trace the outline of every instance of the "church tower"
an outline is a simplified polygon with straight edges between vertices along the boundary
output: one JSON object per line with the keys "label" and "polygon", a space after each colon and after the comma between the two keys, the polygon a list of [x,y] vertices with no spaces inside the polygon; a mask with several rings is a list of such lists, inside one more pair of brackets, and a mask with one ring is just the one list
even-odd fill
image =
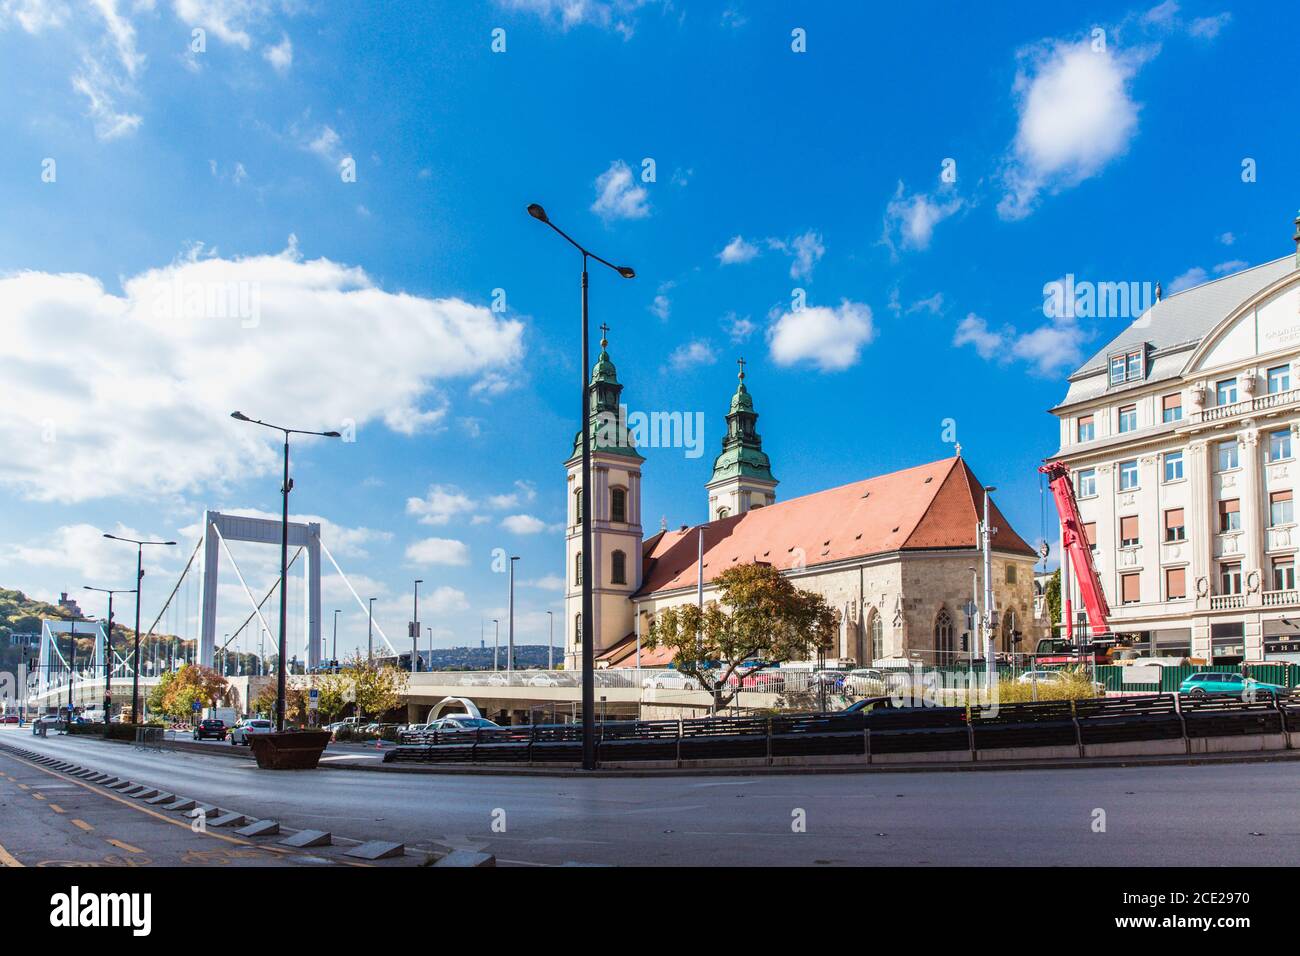
{"label": "church tower", "polygon": [[726,417],[727,432],[723,440],[723,451],[715,460],[711,479],[706,485],[708,492],[708,521],[742,513],[774,503],[777,480],[771,473],[769,458],[762,450],[760,437],[755,429],[757,414],[745,383],[744,359],[738,361],[738,385]]}
{"label": "church tower", "polygon": [[565,663],[567,669],[581,669],[581,631],[588,623],[582,621],[581,558],[581,508],[592,506],[593,631],[596,655],[634,632],[634,611],[630,596],[640,587],[642,572],[641,467],[644,458],[635,447],[620,400],[622,388],[608,352],[607,326],[602,325],[601,351],[591,374],[589,394],[592,476],[593,489],[589,499],[582,487],[581,433],[576,433],[572,453],[565,464],[567,472]]}

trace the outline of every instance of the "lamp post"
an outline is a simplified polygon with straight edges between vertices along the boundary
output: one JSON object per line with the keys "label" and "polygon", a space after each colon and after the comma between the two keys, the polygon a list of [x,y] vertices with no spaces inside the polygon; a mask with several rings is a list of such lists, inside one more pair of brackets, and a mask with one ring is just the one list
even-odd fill
{"label": "lamp post", "polygon": [[376,597],[370,597],[368,607],[368,647],[367,664],[373,663],[373,607]]}
{"label": "lamp post", "polygon": [[289,474],[289,442],[291,434],[336,438],[342,437],[338,431],[317,431],[293,429],[250,418],[239,411],[233,411],[230,416],[239,421],[256,424],[281,432],[283,436],[283,466],[280,576],[279,643],[277,666],[277,689],[276,726],[277,732],[283,732],[286,689],[287,616],[287,563],[288,511],[289,497],[293,484]]}
{"label": "lamp post", "polygon": [[507,673],[512,673],[515,653],[514,630],[514,564],[521,558],[512,555],[509,559],[509,588],[508,611],[508,626],[507,630],[508,640]]}
{"label": "lamp post", "polygon": [[553,611],[547,610],[549,634],[548,632],[548,670],[554,670],[553,652],[554,648],[553,641],[554,634],[553,621]]}
{"label": "lamp post", "polygon": [[175,546],[178,542],[170,541],[137,540],[106,533],[102,536],[109,539],[137,545],[137,553],[135,627],[132,662],[132,720],[137,723],[141,721],[139,694],[141,599],[142,579],[144,575],[142,564],[142,552],[144,546]]}
{"label": "lamp post", "polygon": [[423,582],[421,578],[414,581],[412,622],[410,626],[410,634],[412,641],[411,674],[417,673],[419,625],[418,608],[418,587]]}
{"label": "lamp post", "polygon": [[333,613],[333,638],[330,667],[331,672],[335,669],[335,663],[337,660],[337,634],[338,616],[341,612],[341,609],[335,609]]}
{"label": "lamp post", "polygon": [[494,647],[494,662],[493,671],[496,672],[499,668],[498,660],[499,656],[499,619],[492,619],[495,626]]}
{"label": "lamp post", "polygon": [[635,272],[630,266],[616,266],[586,249],[552,222],[542,206],[534,203],[526,208],[530,216],[547,225],[582,254],[581,294],[581,413],[580,417],[583,507],[581,516],[582,566],[581,604],[582,646],[583,768],[595,770],[594,671],[593,594],[592,590],[591,469],[589,386],[590,364],[589,358],[588,299],[588,259],[594,259],[627,279],[635,278]]}
{"label": "lamp post", "polygon": [[990,494],[998,489],[994,486],[984,486],[983,515],[981,524],[983,559],[984,607],[983,607],[985,670],[987,685],[992,688],[996,670],[993,657],[993,625],[994,603],[991,556],[993,535],[999,530],[990,526]]}
{"label": "lamp post", "polygon": [[87,586],[83,589],[108,594],[108,608],[104,655],[105,655],[104,668],[105,687],[104,692],[104,703],[105,723],[109,723],[111,703],[111,671],[112,651],[113,605],[114,595],[120,593],[134,593],[135,589],[109,589]]}

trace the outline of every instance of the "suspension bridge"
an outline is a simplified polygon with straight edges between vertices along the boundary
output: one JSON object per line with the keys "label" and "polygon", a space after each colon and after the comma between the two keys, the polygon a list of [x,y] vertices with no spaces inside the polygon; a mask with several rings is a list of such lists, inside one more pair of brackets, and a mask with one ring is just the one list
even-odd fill
{"label": "suspension bridge", "polygon": [[[96,707],[104,700],[107,682],[113,702],[127,703],[138,671],[142,699],[163,675],[188,662],[214,668],[228,676],[253,676],[268,672],[268,657],[278,655],[279,632],[278,613],[280,587],[286,589],[286,654],[308,672],[317,671],[328,657],[322,640],[321,575],[324,561],[331,566],[373,628],[373,636],[395,656],[398,652],[323,540],[319,522],[288,522],[288,559],[283,581],[278,572],[269,588],[256,592],[230,545],[235,542],[281,546],[281,521],[205,510],[203,530],[159,610],[139,641],[140,661],[136,661],[133,636],[114,645],[104,621],[43,620],[35,672],[27,675],[28,701],[41,710],[70,704]],[[220,607],[222,571],[233,571],[238,624],[218,642],[218,622],[230,613]],[[76,642],[94,636],[94,647],[90,655],[78,655]]]}

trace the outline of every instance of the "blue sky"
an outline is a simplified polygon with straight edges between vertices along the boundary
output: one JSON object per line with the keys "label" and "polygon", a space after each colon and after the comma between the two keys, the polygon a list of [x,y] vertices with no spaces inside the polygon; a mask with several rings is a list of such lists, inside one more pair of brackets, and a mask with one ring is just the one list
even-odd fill
{"label": "blue sky", "polygon": [[[546,610],[561,607],[563,466],[574,431],[579,260],[523,210],[532,200],[603,256],[636,266],[637,280],[592,273],[592,325],[605,322],[630,409],[705,413],[704,454],[649,449],[644,482],[646,529],[704,520],[706,482],[741,355],[783,498],[950,455],[945,419],[1022,537],[1041,536],[1038,460],[1053,450],[1065,375],[1124,326],[1124,319],[1045,319],[1042,287],[1067,274],[1094,281],[1162,281],[1166,291],[1287,254],[1296,205],[1294,48],[1300,14],[1277,5],[1099,3],[1073,12],[1033,3],[858,5],[570,0],[370,4],[258,0],[0,0],[0,107],[1,306],[7,333],[0,345],[0,584],[48,597],[86,585],[125,587],[133,556],[97,537],[104,530],[188,539],[147,578],[146,618],[192,546],[202,509],[277,511],[277,452],[261,435],[226,418],[232,408],[303,427],[355,427],[355,442],[298,446],[293,512],[327,518],[325,540],[363,596],[378,595],[385,630],[404,634],[413,577],[424,578],[421,616],[443,646],[478,640],[480,619],[502,615],[507,582],[490,567],[494,548],[519,554],[519,639],[546,640]],[[341,606],[340,645],[364,638],[365,616],[331,577],[324,615]],[[235,549],[255,591],[272,583],[275,555]],[[225,618],[242,618],[248,605],[230,574],[223,576]],[[214,314],[212,290],[234,290]]]}

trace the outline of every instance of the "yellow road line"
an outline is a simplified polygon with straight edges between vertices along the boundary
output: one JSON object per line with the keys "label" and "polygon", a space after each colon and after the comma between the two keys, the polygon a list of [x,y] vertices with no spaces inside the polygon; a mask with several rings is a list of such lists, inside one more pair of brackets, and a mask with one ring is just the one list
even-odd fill
{"label": "yellow road line", "polygon": [[144,851],[139,848],[132,845],[116,839],[108,838],[106,842],[130,853],[143,853]]}
{"label": "yellow road line", "polygon": [[71,823],[83,830],[89,832],[94,830],[93,826],[85,821],[78,818],[71,818]]}
{"label": "yellow road line", "polygon": [[63,814],[67,812],[59,805],[53,803],[48,803],[51,810],[58,814]]}
{"label": "yellow road line", "polygon": [[3,845],[0,845],[0,865],[7,867],[23,867],[24,865],[7,851]]}

